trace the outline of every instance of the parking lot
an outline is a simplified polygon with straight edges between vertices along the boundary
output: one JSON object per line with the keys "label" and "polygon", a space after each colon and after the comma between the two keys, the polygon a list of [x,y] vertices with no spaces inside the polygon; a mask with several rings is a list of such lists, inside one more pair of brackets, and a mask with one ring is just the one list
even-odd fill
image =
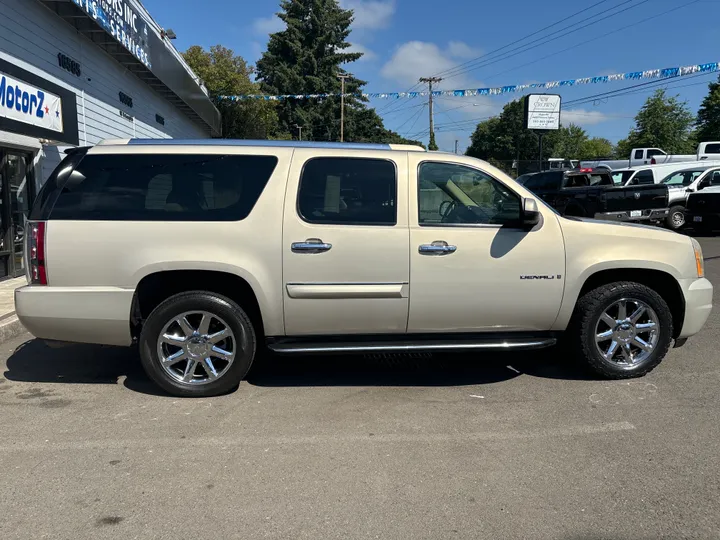
{"label": "parking lot", "polygon": [[[269,538],[555,538],[568,539],[717,538],[720,534],[720,396],[720,313],[714,312],[704,331],[681,349],[674,350],[660,367],[644,379],[620,382],[597,381],[552,351],[517,355],[290,359],[265,359],[235,393],[214,399],[184,400],[161,395],[144,375],[132,351],[80,345],[54,350],[26,335],[0,346],[3,366],[0,388],[0,538],[170,538],[174,539]],[[720,284],[720,238],[702,238],[709,279]]]}

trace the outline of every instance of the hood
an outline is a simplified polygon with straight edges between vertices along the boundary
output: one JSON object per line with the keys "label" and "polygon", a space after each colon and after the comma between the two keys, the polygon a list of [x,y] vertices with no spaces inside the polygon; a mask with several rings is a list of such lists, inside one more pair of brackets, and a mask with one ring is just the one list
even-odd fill
{"label": "hood", "polygon": [[657,226],[647,225],[635,223],[629,223],[610,221],[606,221],[589,218],[569,217],[564,217],[564,219],[595,224],[611,226],[616,227],[635,228],[646,229],[657,231],[662,231],[671,233],[676,234],[671,231],[667,231],[663,229],[659,229]]}

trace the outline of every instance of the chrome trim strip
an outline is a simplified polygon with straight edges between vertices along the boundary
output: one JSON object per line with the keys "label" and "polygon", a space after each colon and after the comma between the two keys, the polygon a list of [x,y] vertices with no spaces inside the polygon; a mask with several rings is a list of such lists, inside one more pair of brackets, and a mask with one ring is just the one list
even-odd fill
{"label": "chrome trim strip", "polygon": [[392,298],[397,299],[409,297],[409,283],[330,283],[326,284],[320,283],[287,283],[286,288],[288,296],[295,299],[356,299],[360,298],[375,299],[383,299]]}
{"label": "chrome trim strip", "polygon": [[501,342],[440,343],[422,344],[410,344],[404,345],[388,343],[384,344],[352,345],[331,345],[287,347],[282,344],[272,344],[268,347],[274,352],[281,354],[322,353],[367,352],[400,352],[421,351],[464,350],[506,350],[525,349],[525,350],[546,348],[555,345],[557,341],[554,337],[531,341]]}

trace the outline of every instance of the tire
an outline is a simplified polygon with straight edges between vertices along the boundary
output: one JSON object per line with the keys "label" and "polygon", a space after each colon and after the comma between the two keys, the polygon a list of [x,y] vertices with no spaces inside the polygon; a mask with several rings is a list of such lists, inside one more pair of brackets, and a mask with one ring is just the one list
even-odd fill
{"label": "tire", "polygon": [[685,225],[686,221],[684,210],[686,210],[681,206],[678,205],[670,207],[668,215],[665,221],[666,227],[672,230],[677,231]]}
{"label": "tire", "polygon": [[[607,379],[625,379],[643,376],[653,370],[665,357],[671,345],[673,332],[673,319],[667,303],[658,293],[646,286],[633,282],[616,282],[601,286],[585,294],[578,301],[569,330],[568,341],[577,356],[582,359],[592,371]],[[621,316],[620,304],[624,299],[627,320],[643,305],[647,308],[636,322],[638,326],[629,322],[622,324],[617,322]],[[651,351],[642,350],[634,338],[639,338],[644,343],[653,345]],[[654,320],[655,336],[648,325]],[[629,350],[630,361],[623,349]],[[609,319],[616,320],[613,325],[609,325]],[[612,342],[617,344],[611,354]],[[603,339],[596,341],[602,335]]]}
{"label": "tire", "polygon": [[[236,388],[249,370],[254,359],[257,346],[255,330],[246,313],[233,301],[225,297],[211,292],[193,291],[172,296],[157,306],[146,320],[141,333],[139,345],[142,364],[149,377],[161,388],[172,395],[182,397],[208,397],[224,394]],[[160,340],[164,334],[169,338]]]}

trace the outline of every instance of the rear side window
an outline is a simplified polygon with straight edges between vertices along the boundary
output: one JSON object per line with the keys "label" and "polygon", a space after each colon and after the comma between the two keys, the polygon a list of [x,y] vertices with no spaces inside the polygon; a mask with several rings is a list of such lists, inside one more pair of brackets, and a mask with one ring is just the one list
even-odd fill
{"label": "rear side window", "polygon": [[254,206],[277,165],[277,158],[273,156],[204,155],[186,154],[160,155],[88,155],[77,165],[64,184],[50,215],[51,219],[68,220],[195,221],[237,221],[246,218]]}
{"label": "rear side window", "polygon": [[660,155],[667,155],[662,150],[656,149],[650,149],[652,150],[648,150],[647,155],[648,159]]}
{"label": "rear side window", "polygon": [[551,190],[557,189],[559,184],[558,179],[558,173],[552,172],[546,173],[539,173],[532,176],[526,181],[525,186],[528,190],[535,192]]}
{"label": "rear side window", "polygon": [[365,158],[313,158],[305,164],[301,177],[298,195],[298,213],[305,222],[318,224],[393,226],[397,223],[396,212],[397,186],[395,165],[391,161]]}
{"label": "rear side window", "polygon": [[654,184],[654,177],[652,171],[648,170],[641,170],[633,179],[633,185],[643,185]]}
{"label": "rear side window", "polygon": [[720,144],[707,144],[705,148],[705,153],[712,154],[719,154],[720,152]]}

